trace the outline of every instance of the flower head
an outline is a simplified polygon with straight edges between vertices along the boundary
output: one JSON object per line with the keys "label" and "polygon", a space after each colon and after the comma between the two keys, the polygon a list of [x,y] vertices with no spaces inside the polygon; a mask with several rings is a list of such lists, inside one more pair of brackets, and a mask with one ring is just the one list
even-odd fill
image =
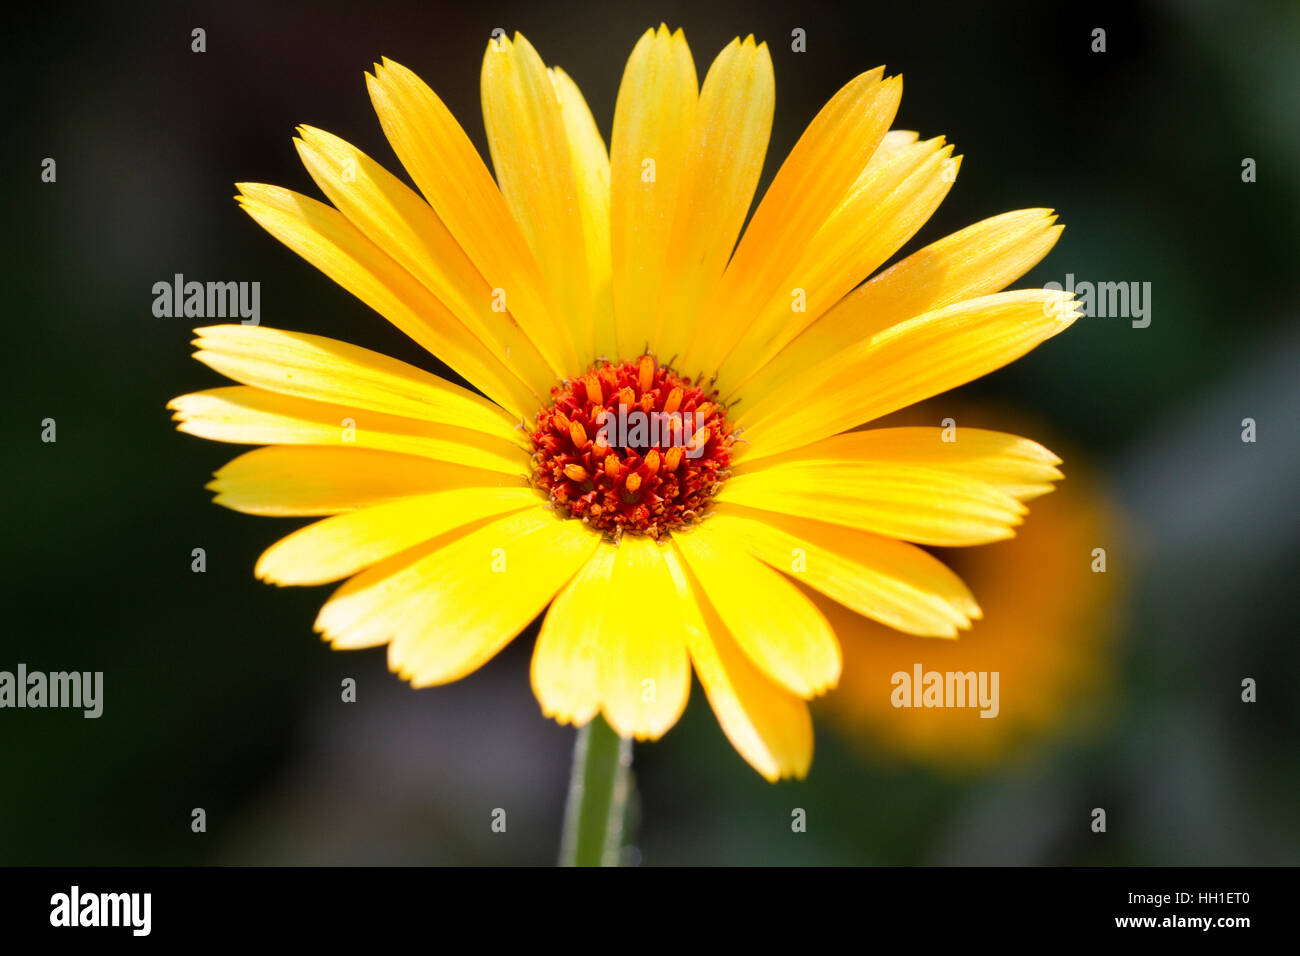
{"label": "flower head", "polygon": [[980,610],[962,581],[918,545],[972,545],[1011,537],[1030,499],[1060,477],[1057,457],[1028,439],[987,431],[948,445],[935,428],[845,431],[1006,365],[1073,321],[1069,296],[1044,290],[1001,292],[1045,255],[1060,233],[1049,210],[1029,209],[987,219],[918,251],[873,277],[931,215],[952,184],[960,161],[942,139],[891,130],[902,82],[877,69],[850,80],[810,122],[740,235],[764,164],[775,93],[767,46],[733,40],[699,82],[683,35],[660,26],[635,44],[619,90],[609,151],[575,83],[519,37],[491,41],[482,70],[483,106],[495,180],[441,100],[410,71],[386,59],[366,79],[384,134],[423,197],[346,141],[305,126],[295,146],[329,205],[279,187],[241,183],[238,202],[259,224],[446,363],[469,388],[363,349],[307,334],[228,325],[199,329],[197,359],[242,384],[183,396],[171,402],[183,432],[260,446],[220,469],[212,486],[221,505],[256,514],[323,517],[270,547],[255,572],[278,585],[346,581],[324,605],[315,626],[338,649],[387,645],[390,667],[417,687],[445,683],[476,670],[544,611],[531,677],[544,713],[580,725],[600,712],[623,737],[658,738],[674,724],[687,702],[692,665],[727,737],[765,778],[805,775],[813,752],[808,700],[836,685],[842,660],[833,626],[795,581],[862,615],[908,634],[954,637]]}

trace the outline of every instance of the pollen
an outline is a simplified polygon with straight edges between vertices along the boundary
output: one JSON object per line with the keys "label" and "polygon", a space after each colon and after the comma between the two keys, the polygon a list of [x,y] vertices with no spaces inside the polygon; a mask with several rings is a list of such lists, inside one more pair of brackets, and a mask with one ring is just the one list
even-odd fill
{"label": "pollen", "polygon": [[587,374],[552,388],[552,403],[538,412],[532,433],[532,484],[547,493],[558,515],[582,520],[615,541],[625,533],[654,537],[701,520],[729,472],[734,434],[715,389],[679,375],[647,353],[635,361],[595,364]]}

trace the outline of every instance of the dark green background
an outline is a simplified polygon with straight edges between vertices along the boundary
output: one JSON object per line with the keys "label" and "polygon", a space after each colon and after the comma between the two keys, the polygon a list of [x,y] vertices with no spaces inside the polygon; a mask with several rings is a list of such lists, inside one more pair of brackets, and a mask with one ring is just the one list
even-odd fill
{"label": "dark green background", "polygon": [[[0,863],[547,863],[554,858],[573,731],[542,719],[526,678],[534,627],[479,673],[448,688],[414,692],[387,673],[383,651],[331,653],[309,627],[328,589],[277,590],[252,579],[256,555],[292,525],[215,508],[202,484],[239,449],[176,434],[164,402],[220,380],[189,358],[190,321],[152,316],[152,284],[173,276],[262,282],[262,324],[337,336],[436,370],[441,366],[246,219],[232,200],[234,181],[264,181],[315,193],[289,142],[297,122],[338,133],[397,170],[369,104],[361,73],[384,54],[417,71],[448,103],[486,154],[477,90],[481,56],[492,28],[518,29],[581,85],[607,138],[621,67],[640,32],[662,20],[685,28],[700,72],[731,37],[752,32],[772,45],[778,102],[765,183],[816,109],[850,77],[882,62],[907,76],[899,126],[948,135],[966,157],[957,187],[909,249],[1002,210],[1045,205],[1059,209],[1068,230],[1028,283],[1078,277],[1153,283],[1151,328],[1091,319],[966,391],[1022,405],[1086,454],[1132,517],[1128,623],[1118,642],[1119,710],[1106,733],[1082,743],[1047,746],[1008,769],[970,778],[870,761],[821,724],[810,781],[768,786],[727,745],[697,686],[685,719],[662,741],[635,752],[644,815],[637,846],[644,863],[1276,863],[1300,861],[1297,613],[1298,234],[1300,230],[1300,9],[1294,3],[974,4],[437,4],[393,6],[352,0],[287,6],[232,3],[36,6],[8,15],[5,155],[4,550],[1,668],[104,670],[105,716],[91,721],[69,711],[0,711]],[[1109,808],[1108,834],[1087,831],[1092,806]],[[1239,702],[1242,677],[1261,681],[1257,705]],[[808,834],[790,834],[790,808],[808,810]],[[339,703],[340,679],[358,680],[359,702]],[[1259,443],[1242,445],[1239,421],[1257,418]],[[208,833],[190,832],[190,808],[207,809]],[[191,548],[207,549],[208,573],[190,573]],[[207,29],[207,53],[190,53],[191,28]],[[40,161],[57,159],[58,183],[40,183]],[[41,443],[40,421],[57,419],[58,443]],[[1242,158],[1258,160],[1258,183],[1241,182]],[[509,812],[506,835],[488,829],[495,807]],[[807,30],[807,53],[790,52],[792,28]],[[1107,29],[1107,52],[1089,51],[1096,26]]]}

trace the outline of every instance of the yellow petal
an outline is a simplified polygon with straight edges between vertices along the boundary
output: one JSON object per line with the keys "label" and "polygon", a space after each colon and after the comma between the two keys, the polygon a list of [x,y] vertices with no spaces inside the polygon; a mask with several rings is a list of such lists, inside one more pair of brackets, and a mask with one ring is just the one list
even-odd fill
{"label": "yellow petal", "polygon": [[767,678],[742,651],[674,549],[667,552],[665,559],[688,615],[687,641],[690,655],[706,696],[727,738],[743,758],[766,779],[773,782],[786,777],[805,778],[810,767],[813,750],[813,730],[808,704]]}
{"label": "yellow petal", "polygon": [[593,349],[590,354],[579,354],[579,361],[588,363],[598,357],[617,358],[617,345],[613,319],[611,250],[610,245],[610,160],[606,146],[588,106],[575,82],[558,67],[552,67],[550,71],[559,101],[568,139],[577,190],[576,200],[581,214],[587,254]]}
{"label": "yellow petal", "polygon": [[1063,227],[1053,225],[1056,217],[1048,209],[1027,209],[992,217],[950,235],[918,251],[873,278],[838,303],[764,365],[751,373],[737,366],[736,375],[750,375],[738,391],[748,395],[763,396],[773,394],[812,371],[826,358],[840,354],[883,330],[912,317],[966,300],[999,292],[1039,262],[1054,245]]}
{"label": "yellow petal", "polygon": [[327,197],[361,232],[429,290],[453,314],[530,388],[540,402],[558,378],[572,372],[551,367],[507,310],[496,308],[492,290],[431,207],[406,185],[348,142],[317,129],[303,125],[295,145],[305,166]]}
{"label": "yellow petal", "polygon": [[[686,622],[691,594],[679,595],[664,560],[667,547],[645,537],[627,535],[615,546],[604,542],[587,565],[560,594],[547,615],[533,655],[532,682],[544,713],[563,722],[584,723],[599,710],[619,735],[641,739],[657,739],[677,721],[688,699],[690,674],[686,646]],[[653,607],[653,614],[638,615],[636,607]]]}
{"label": "yellow petal", "polygon": [[619,359],[629,359],[640,355],[655,338],[658,300],[666,277],[665,270],[680,186],[687,166],[687,156],[694,134],[698,87],[692,58],[681,29],[671,35],[662,24],[657,31],[647,31],[636,44],[626,66],[617,97],[611,145],[611,241],[614,305]]}
{"label": "yellow petal", "polygon": [[789,270],[755,312],[728,324],[741,326],[741,339],[721,364],[706,362],[700,366],[710,375],[720,367],[725,388],[765,362],[887,260],[927,221],[953,184],[960,158],[950,158],[952,149],[939,138],[899,148],[880,161],[873,160],[847,196],[809,243],[795,252]]}
{"label": "yellow petal", "polygon": [[750,444],[739,454],[758,458],[800,447],[866,422],[968,382],[1010,363],[1069,326],[1079,315],[1071,294],[1046,290],[1020,290],[965,301],[901,322],[877,333],[840,354],[827,356],[796,381],[741,408],[736,423],[745,429]]}
{"label": "yellow petal", "polygon": [[956,546],[981,544],[1012,537],[1027,510],[1019,501],[997,488],[971,477],[906,463],[864,461],[806,462],[797,461],[754,470],[728,479],[716,500],[775,512],[826,521],[882,535],[934,546]]}
{"label": "yellow petal", "polygon": [[566,336],[573,359],[567,375],[580,373],[593,352],[591,284],[588,271],[587,236],[565,119],[553,79],[535,49],[517,32],[513,42],[503,36],[489,42],[481,71],[482,105],[489,147],[501,194],[528,242],[550,293],[550,300],[566,319],[557,331]]}
{"label": "yellow petal", "polygon": [[988,484],[1024,502],[1051,491],[1053,482],[1064,477],[1057,467],[1062,461],[1049,450],[1030,440],[1019,436],[958,425],[953,428],[910,427],[875,429],[845,433],[776,456],[749,459],[735,467],[734,474],[754,472],[773,465],[789,463],[893,462],[936,469],[955,475],[964,475]]}
{"label": "yellow petal", "polygon": [[727,287],[738,293],[773,270],[783,268],[778,263],[794,249],[802,249],[832,215],[880,145],[897,110],[902,92],[901,76],[882,81],[883,67],[857,76],[837,92],[810,123],[781,166],[755,212],[727,269]]}
{"label": "yellow petal", "polygon": [[288,395],[478,430],[529,447],[527,437],[508,413],[474,393],[413,366],[372,351],[325,337],[257,326],[227,325],[196,329],[196,359],[224,375],[242,383]]}
{"label": "yellow petal", "polygon": [[[777,290],[788,298],[790,289],[783,283],[797,258],[840,205],[882,140],[898,107],[902,89],[901,76],[882,81],[883,67],[858,76],[843,87],[813,119],[784,162],[756,210],[727,268],[709,315],[708,335],[701,328],[689,354],[691,361],[716,364]],[[711,339],[716,346],[716,353],[707,347]]]}
{"label": "yellow petal", "polygon": [[699,96],[691,145],[687,151],[664,271],[664,284],[658,292],[659,317],[653,345],[665,358],[683,353],[702,321],[701,305],[715,292],[750,207],[762,169],[770,134],[775,98],[771,58],[766,44],[755,45],[753,37],[732,41],[717,57],[705,77]]}
{"label": "yellow petal", "polygon": [[529,464],[524,450],[506,440],[478,431],[282,395],[249,386],[234,386],[193,393],[173,399],[169,404],[180,431],[213,440],[247,444],[275,444],[349,446],[399,452],[515,475],[525,474]]}
{"label": "yellow petal", "polygon": [[518,487],[518,478],[493,471],[448,464],[417,456],[352,447],[342,448],[285,445],[259,448],[239,456],[218,470],[207,488],[217,493],[214,502],[240,512],[269,516],[294,517],[336,514],[380,504],[418,494],[471,486]]}
{"label": "yellow petal", "polygon": [[576,361],[562,319],[547,293],[540,269],[521,229],[466,133],[437,95],[409,70],[386,58],[366,79],[372,102],[389,143],[421,192],[489,285],[504,294],[506,307],[554,369],[574,369]]}
{"label": "yellow petal", "polygon": [[804,518],[752,510],[724,503],[708,520],[711,534],[721,536],[761,560],[865,616],[911,634],[954,637],[980,614],[977,604],[961,580],[941,562],[919,548],[893,539]]}
{"label": "yellow petal", "polygon": [[747,655],[766,676],[800,697],[811,698],[833,687],[839,677],[841,660],[838,643],[824,617],[792,583],[721,536],[709,533],[709,520],[698,526],[673,533],[673,540],[724,624]]}
{"label": "yellow petal", "polygon": [[677,593],[663,556],[668,547],[644,536],[624,535],[620,541],[604,599],[605,610],[600,623],[597,679],[604,717],[618,734],[639,739],[656,739],[672,727],[686,706],[690,684],[690,670],[686,647],[685,603]]}
{"label": "yellow petal", "polygon": [[517,417],[535,414],[537,401],[531,390],[454,316],[435,296],[371,242],[338,210],[288,190],[260,184],[241,183],[238,198],[244,210],[267,231],[388,320]]}
{"label": "yellow petal", "polygon": [[531,666],[531,682],[543,714],[563,724],[584,725],[600,710],[601,693],[598,675],[602,657],[602,627],[607,618],[609,585],[617,550],[613,544],[602,542],[593,556],[557,595],[543,622],[534,650]]}
{"label": "yellow petal", "polygon": [[389,642],[389,667],[417,687],[445,683],[462,677],[481,666],[530,623],[596,550],[600,538],[574,521],[562,520],[538,507],[493,519],[451,532],[373,567],[344,584],[322,608],[315,626],[336,648],[366,647]]}
{"label": "yellow petal", "polygon": [[423,494],[330,517],[301,529],[278,541],[262,554],[255,568],[255,575],[262,580],[279,585],[317,585],[343,579],[414,546],[489,516],[543,506],[543,499],[534,490],[521,486],[512,488],[473,487]]}

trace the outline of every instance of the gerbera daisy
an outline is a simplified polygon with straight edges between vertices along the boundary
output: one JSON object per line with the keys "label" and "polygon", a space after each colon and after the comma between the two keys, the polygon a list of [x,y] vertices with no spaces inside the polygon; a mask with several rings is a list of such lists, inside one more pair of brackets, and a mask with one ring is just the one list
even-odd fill
{"label": "gerbera daisy", "polygon": [[766,779],[806,775],[814,746],[807,701],[837,684],[842,654],[832,626],[794,580],[867,617],[909,634],[953,637],[981,612],[962,581],[918,545],[973,545],[1010,537],[1032,498],[1061,477],[1056,456],[1024,437],[968,430],[951,445],[934,428],[845,431],[997,369],[1063,329],[1076,317],[1069,295],[1045,290],[1000,292],[1047,253],[1060,232],[1049,209],[1028,209],[985,220],[918,251],[863,284],[921,227],[952,185],[959,161],[944,140],[891,129],[902,85],[879,68],[850,80],[811,121],[740,235],[760,177],[774,109],[773,69],[767,48],[750,38],[727,45],[699,84],[685,37],[660,26],[635,44],[618,94],[609,151],[575,83],[520,37],[490,41],[482,71],[482,102],[496,180],[440,99],[408,69],[385,59],[365,78],[385,135],[422,196],[344,140],[305,126],[294,145],[331,206],[277,186],[240,184],[238,202],[260,225],[445,362],[469,387],[352,345],[311,335],[238,325],[198,329],[197,359],[242,384],[185,395],[171,402],[182,432],[260,446],[216,472],[216,502],[256,515],[327,516],[274,544],[257,562],[256,575],[281,586],[347,581],[325,602],[315,626],[336,649],[387,645],[390,668],[419,688],[472,673],[545,611],[532,662],[532,685],[545,715],[580,726],[600,714],[622,738],[656,739],[673,726],[687,702],[692,664],[726,736]]}

